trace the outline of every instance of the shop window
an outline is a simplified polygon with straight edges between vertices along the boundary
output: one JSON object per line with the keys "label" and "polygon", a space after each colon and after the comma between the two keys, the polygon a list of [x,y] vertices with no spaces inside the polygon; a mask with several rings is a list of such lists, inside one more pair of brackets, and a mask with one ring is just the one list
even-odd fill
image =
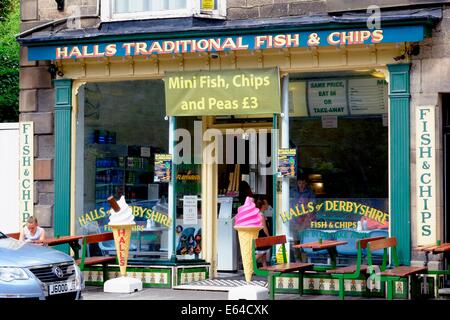
{"label": "shop window", "polygon": [[[290,212],[282,213],[283,222],[287,224],[288,236],[292,244],[310,242],[319,238],[336,238],[347,241],[348,246],[337,247],[339,259],[354,259],[356,255],[355,243],[357,239],[371,236],[388,235],[389,220],[388,203],[388,135],[387,112],[387,83],[383,79],[368,77],[344,77],[291,81],[289,88],[290,92],[290,148],[297,149],[297,179],[290,180]],[[319,252],[301,252],[296,249],[291,251],[291,260],[309,260],[315,262],[326,262],[327,254]]]}
{"label": "shop window", "polygon": [[[165,104],[164,85],[161,80],[143,80],[100,83],[88,83],[79,90],[76,137],[77,143],[75,209],[75,228],[77,234],[90,234],[111,231],[108,226],[109,220],[107,212],[110,208],[107,199],[111,194],[118,200],[121,196],[125,196],[126,201],[132,209],[136,225],[133,229],[130,256],[151,259],[168,259],[169,234],[174,223],[169,215],[168,183],[154,182],[154,172],[155,154],[168,154],[169,121],[165,121]],[[114,254],[115,244],[111,241],[103,244],[93,250],[102,250],[104,254]]]}
{"label": "shop window", "polygon": [[200,151],[195,149],[195,123],[201,123],[201,118],[193,117],[177,117],[177,133],[183,135],[183,139],[178,136],[178,142],[186,143],[190,143],[190,150],[183,149],[178,155],[184,161],[178,160],[176,166],[176,204],[175,208],[176,212],[176,243],[175,247],[177,260],[194,260],[202,258],[202,204],[201,173],[202,169],[201,164],[201,156]]}
{"label": "shop window", "polygon": [[224,18],[226,11],[226,0],[163,0],[159,1],[149,0],[102,0],[102,21],[132,20],[158,18],[183,17],[193,16],[213,18]]}

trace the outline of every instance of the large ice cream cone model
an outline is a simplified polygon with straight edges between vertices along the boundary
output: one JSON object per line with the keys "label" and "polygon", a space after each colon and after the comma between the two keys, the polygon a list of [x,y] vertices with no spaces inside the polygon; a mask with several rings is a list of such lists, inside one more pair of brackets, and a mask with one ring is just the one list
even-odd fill
{"label": "large ice cream cone model", "polygon": [[129,252],[130,243],[132,230],[132,225],[115,225],[111,226],[113,233],[115,244],[120,271],[121,276],[125,276],[127,275],[126,271]]}
{"label": "large ice cream cone model", "polygon": [[263,228],[259,209],[256,208],[253,198],[247,197],[244,205],[238,208],[238,212],[235,218],[235,222],[234,229],[237,230],[239,239],[242,260],[243,264],[245,279],[247,282],[251,282],[253,274],[253,264],[252,243],[254,239],[258,238],[259,231]]}
{"label": "large ice cream cone model", "polygon": [[239,242],[244,271],[245,278],[246,282],[251,282],[254,270],[253,265],[252,242],[254,239],[258,238],[258,234],[262,227],[238,227],[234,227],[238,232]]}

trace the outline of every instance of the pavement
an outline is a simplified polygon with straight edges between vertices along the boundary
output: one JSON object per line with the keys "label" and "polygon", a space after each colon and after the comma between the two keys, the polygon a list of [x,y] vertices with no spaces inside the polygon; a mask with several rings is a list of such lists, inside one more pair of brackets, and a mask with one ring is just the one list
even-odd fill
{"label": "pavement", "polygon": [[[83,300],[228,300],[228,292],[220,291],[213,291],[177,289],[145,288],[142,291],[128,294],[110,293],[104,293],[102,287],[87,286],[83,292]],[[275,300],[339,300],[337,296],[327,295],[306,295],[300,296],[297,294],[276,294]],[[360,297],[345,297],[346,300],[368,300]],[[384,300],[382,299],[372,298],[369,300]]]}
{"label": "pavement", "polygon": [[[86,286],[82,294],[82,300],[228,300],[228,291],[215,291],[210,288],[206,290],[190,289],[179,289],[183,287],[175,288],[145,288],[141,291],[133,293],[120,294],[116,293],[107,293],[103,292],[103,286]],[[339,300],[337,295],[301,295],[295,294],[276,294],[275,300],[303,300],[307,301],[316,300]],[[237,273],[218,273],[218,279],[225,280],[244,280],[243,272]],[[349,296],[345,295],[345,300],[364,300],[368,301],[379,300],[384,300],[383,298],[373,297],[369,298],[365,297]],[[265,277],[254,276],[252,280],[266,280]]]}

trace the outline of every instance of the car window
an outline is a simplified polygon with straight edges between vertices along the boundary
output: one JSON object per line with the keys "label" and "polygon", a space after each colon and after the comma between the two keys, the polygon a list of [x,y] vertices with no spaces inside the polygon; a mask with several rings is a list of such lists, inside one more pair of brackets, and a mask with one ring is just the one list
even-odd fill
{"label": "car window", "polygon": [[5,238],[6,238],[6,235],[1,232],[0,233],[0,239]]}

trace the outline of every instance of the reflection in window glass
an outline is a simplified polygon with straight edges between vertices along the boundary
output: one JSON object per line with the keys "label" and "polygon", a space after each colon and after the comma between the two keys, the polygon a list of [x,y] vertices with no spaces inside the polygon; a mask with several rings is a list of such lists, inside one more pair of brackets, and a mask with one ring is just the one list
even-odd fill
{"label": "reflection in window glass", "polygon": [[[89,83],[84,88],[84,110],[80,111],[85,115],[78,123],[84,122],[83,126],[78,125],[78,130],[84,130],[84,146],[79,148],[84,154],[82,182],[83,192],[77,191],[78,202],[82,202],[77,211],[76,224],[78,234],[102,233],[110,230],[107,225],[109,221],[108,216],[109,205],[106,200],[111,194],[118,200],[122,195],[132,208],[136,224],[133,231],[130,256],[134,255],[165,259],[167,256],[169,231],[172,227],[172,222],[168,214],[168,185],[164,183],[154,183],[154,155],[158,153],[167,153],[169,125],[168,121],[164,121],[165,112],[164,83],[158,80],[99,83]],[[114,253],[114,242],[101,243],[99,249],[107,253]]]}
{"label": "reflection in window glass", "polygon": [[177,259],[182,260],[202,259],[202,223],[201,206],[202,202],[201,195],[201,164],[198,164],[201,158],[201,154],[196,154],[195,141],[195,121],[201,124],[201,120],[194,117],[177,117],[177,128],[185,132],[182,143],[186,144],[190,144],[190,151],[183,148],[179,156],[191,163],[181,163],[176,166],[176,217],[176,251]]}

